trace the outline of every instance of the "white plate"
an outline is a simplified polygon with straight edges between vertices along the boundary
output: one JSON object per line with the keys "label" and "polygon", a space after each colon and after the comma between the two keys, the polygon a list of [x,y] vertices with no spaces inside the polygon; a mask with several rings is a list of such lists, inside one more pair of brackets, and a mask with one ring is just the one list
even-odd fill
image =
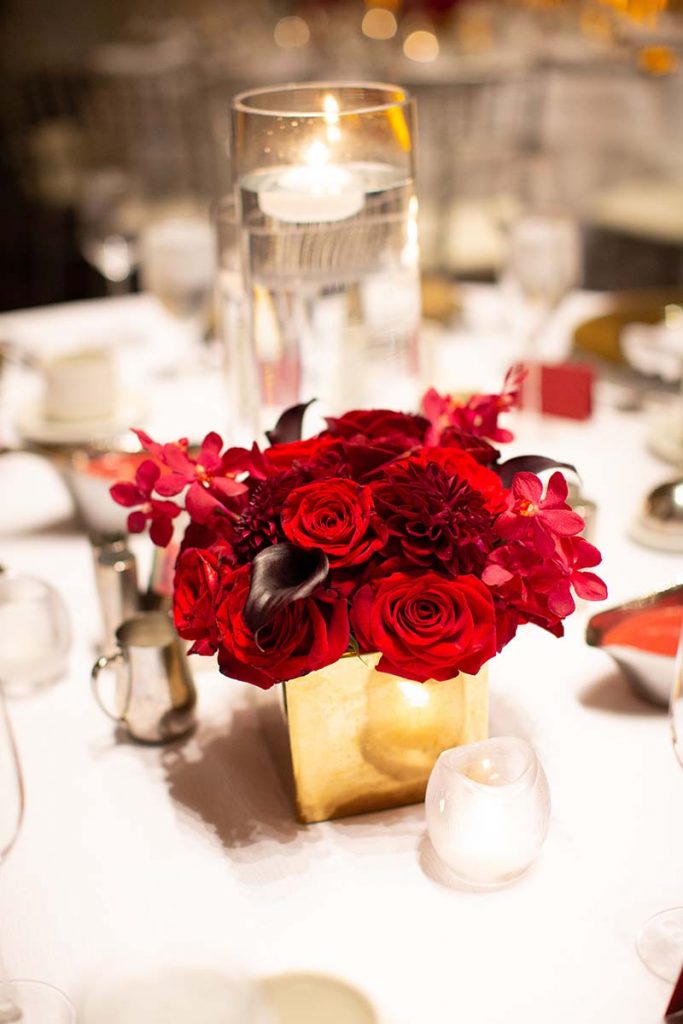
{"label": "white plate", "polygon": [[24,441],[35,444],[52,445],[77,445],[118,434],[140,424],[145,411],[145,403],[141,395],[129,394],[119,401],[117,410],[113,416],[105,418],[64,421],[50,421],[45,418],[42,401],[33,401],[26,404],[19,414],[17,426],[20,436]]}
{"label": "white plate", "polygon": [[677,396],[664,401],[653,403],[645,410],[646,420],[646,431],[647,445],[652,454],[666,462],[679,467],[683,466],[683,400]]}
{"label": "white plate", "polygon": [[629,536],[636,543],[643,546],[661,551],[683,553],[683,531],[674,527],[667,528],[664,523],[660,528],[639,517],[631,525],[629,529]]}

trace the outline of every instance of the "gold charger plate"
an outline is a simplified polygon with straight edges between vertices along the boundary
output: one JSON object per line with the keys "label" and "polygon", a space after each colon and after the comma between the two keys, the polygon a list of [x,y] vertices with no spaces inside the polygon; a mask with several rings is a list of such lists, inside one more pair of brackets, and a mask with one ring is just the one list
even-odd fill
{"label": "gold charger plate", "polygon": [[612,363],[626,363],[621,347],[621,330],[628,324],[639,322],[649,324],[655,324],[663,320],[665,307],[670,304],[683,304],[683,288],[675,289],[645,289],[614,294],[612,310],[606,314],[586,321],[576,328],[574,334],[574,350],[587,355],[597,356]]}

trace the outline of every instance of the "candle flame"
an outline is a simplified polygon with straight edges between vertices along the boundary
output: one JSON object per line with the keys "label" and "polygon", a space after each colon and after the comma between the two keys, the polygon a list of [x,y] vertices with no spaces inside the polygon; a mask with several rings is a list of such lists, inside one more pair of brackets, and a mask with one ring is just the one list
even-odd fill
{"label": "candle flame", "polygon": [[328,124],[333,124],[338,122],[339,116],[339,106],[338,102],[334,96],[328,93],[323,97],[323,108],[325,112],[325,119]]}
{"label": "candle flame", "polygon": [[339,104],[335,97],[327,92],[323,98],[324,119],[326,124],[326,134],[329,142],[337,142],[341,137],[341,132],[339,126]]}
{"label": "candle flame", "polygon": [[313,169],[320,169],[328,163],[329,157],[329,153],[326,145],[320,141],[316,141],[311,144],[304,153],[303,157],[306,165]]}
{"label": "candle flame", "polygon": [[480,784],[485,785],[498,785],[502,783],[502,778],[501,774],[492,758],[488,757],[484,757],[479,760],[474,761],[467,765],[464,772],[467,777]]}
{"label": "candle flame", "polygon": [[400,690],[407,703],[414,707],[424,707],[428,705],[430,701],[430,693],[422,684],[406,680],[402,680],[397,684]]}

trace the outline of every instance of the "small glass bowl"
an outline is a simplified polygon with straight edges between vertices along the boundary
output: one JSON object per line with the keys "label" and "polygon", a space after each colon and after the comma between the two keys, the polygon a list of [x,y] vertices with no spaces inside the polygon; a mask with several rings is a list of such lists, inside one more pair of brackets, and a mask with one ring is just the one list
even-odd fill
{"label": "small glass bowl", "polygon": [[65,673],[71,644],[71,629],[67,608],[60,594],[49,584],[35,577],[0,569],[0,678],[5,692],[10,695],[20,695],[55,681]]}

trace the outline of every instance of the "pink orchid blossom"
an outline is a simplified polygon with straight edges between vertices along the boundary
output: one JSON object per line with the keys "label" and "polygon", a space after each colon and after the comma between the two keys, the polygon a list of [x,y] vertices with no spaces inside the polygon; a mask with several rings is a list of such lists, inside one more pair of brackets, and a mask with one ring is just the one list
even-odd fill
{"label": "pink orchid blossom", "polygon": [[132,508],[142,506],[128,515],[127,526],[130,533],[139,533],[143,531],[147,522],[150,522],[150,537],[155,544],[161,547],[166,547],[170,541],[173,533],[173,520],[179,515],[181,508],[176,502],[159,500],[152,497],[153,492],[158,483],[161,473],[161,467],[151,460],[145,460],[137,469],[134,482],[121,482],[113,485],[110,489],[111,496],[119,505]]}
{"label": "pink orchid blossom", "polygon": [[572,587],[578,598],[591,601],[604,600],[607,596],[607,586],[595,573],[583,571],[599,564],[601,560],[600,551],[583,538],[575,537],[559,539],[557,549],[560,557],[557,561],[557,573],[554,584],[548,593],[548,607],[555,614],[563,618],[572,613],[576,607],[571,591]]}
{"label": "pink orchid blossom", "polygon": [[507,498],[507,507],[501,514],[497,522],[497,530],[500,536],[508,540],[524,540],[537,548],[541,554],[552,554],[557,536],[573,536],[581,532],[585,525],[583,520],[566,502],[568,491],[566,480],[560,472],[554,473],[550,479],[544,497],[542,481],[534,474],[529,472],[519,472],[514,476],[511,490]]}
{"label": "pink orchid blossom", "polygon": [[474,395],[464,403],[458,402],[451,396],[441,396],[434,388],[430,388],[425,394],[422,400],[422,410],[431,423],[431,427],[426,443],[433,446],[438,444],[442,433],[451,427],[463,434],[503,443],[511,441],[513,437],[511,432],[498,426],[498,418],[500,414],[511,410],[519,404],[520,388],[526,372],[521,366],[513,366],[506,375],[502,392],[498,394]]}
{"label": "pink orchid blossom", "polygon": [[187,438],[174,443],[159,445],[144,432],[137,429],[136,433],[143,447],[155,456],[170,471],[162,475],[156,486],[157,493],[163,496],[172,497],[178,495],[186,488],[185,506],[192,519],[200,523],[207,523],[214,514],[223,515],[232,501],[247,492],[247,485],[236,479],[237,475],[248,472],[256,479],[265,477],[266,471],[260,451],[255,444],[250,452],[241,448],[232,448],[222,452],[223,440],[215,431],[206,435],[196,456],[190,456]]}

